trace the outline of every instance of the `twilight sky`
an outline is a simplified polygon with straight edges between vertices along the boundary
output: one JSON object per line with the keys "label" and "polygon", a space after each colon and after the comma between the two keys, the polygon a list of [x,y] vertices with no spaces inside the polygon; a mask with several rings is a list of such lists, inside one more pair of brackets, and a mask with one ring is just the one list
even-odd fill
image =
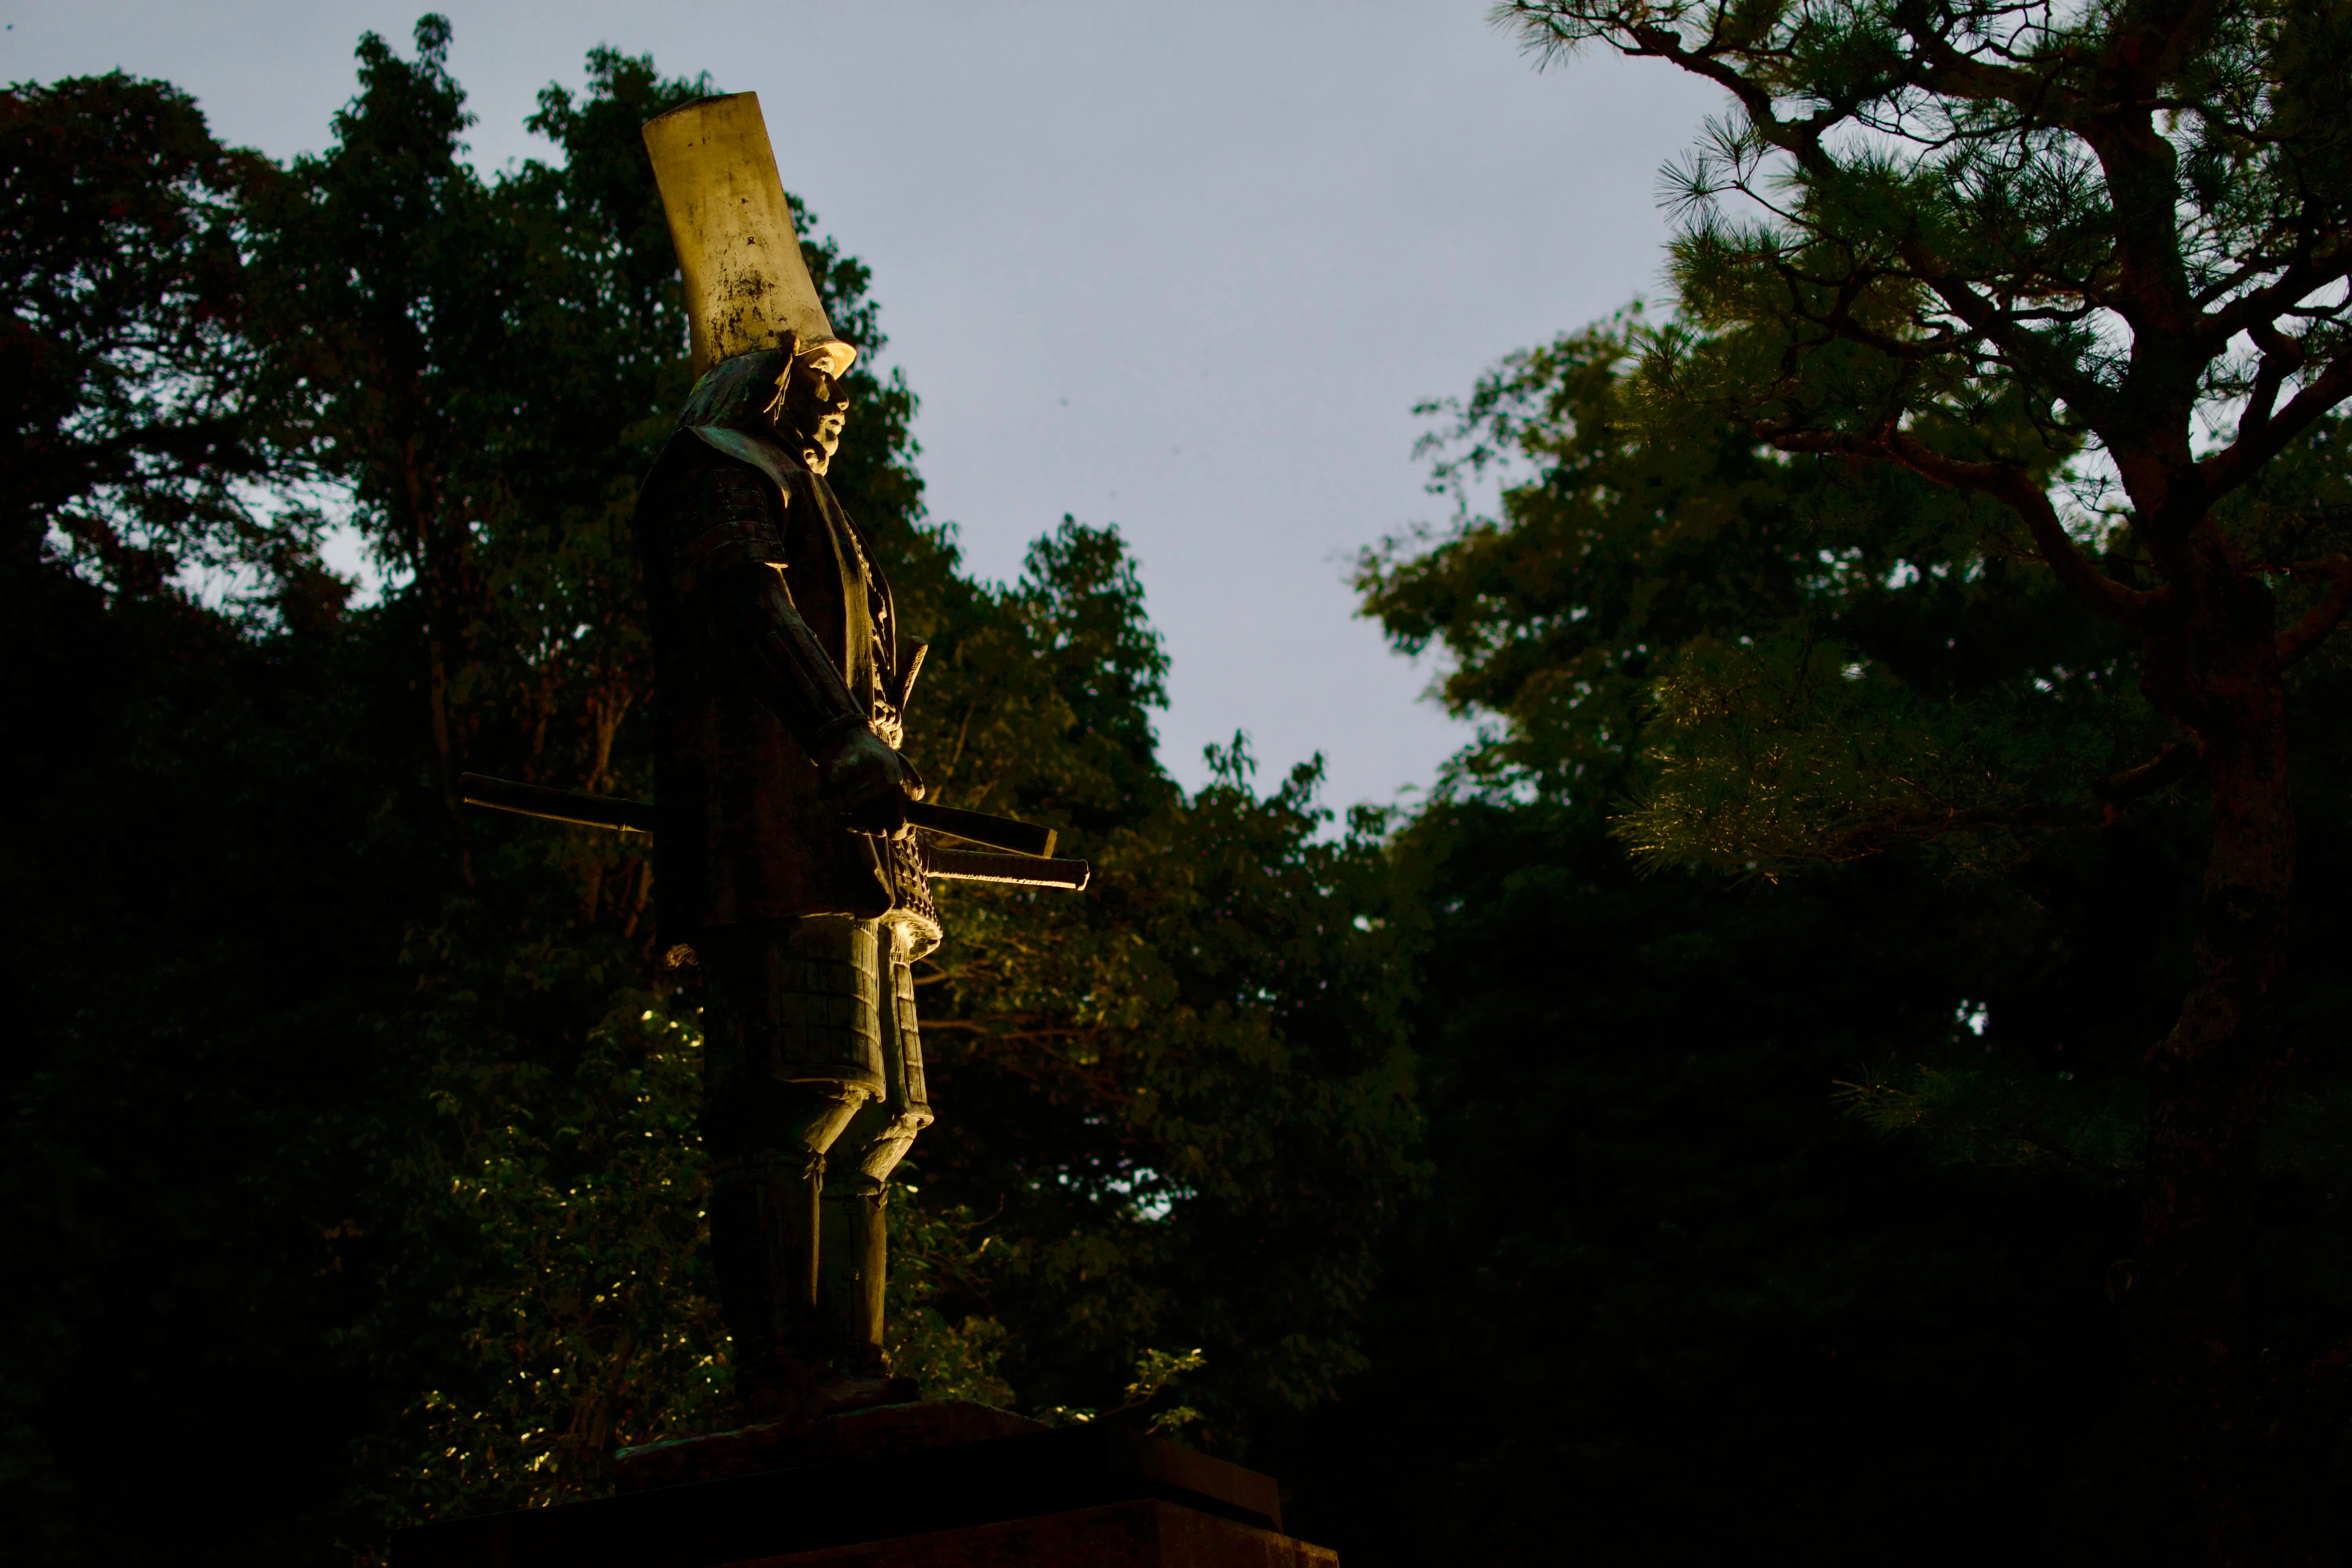
{"label": "twilight sky", "polygon": [[[785,182],[873,272],[890,347],[923,403],[916,426],[932,514],[958,524],[971,565],[985,576],[1014,574],[1027,542],[1068,512],[1129,539],[1174,665],[1162,752],[1181,779],[1200,783],[1202,746],[1246,730],[1267,778],[1318,750],[1329,760],[1331,802],[1383,801],[1431,776],[1470,731],[1421,697],[1434,670],[1391,653],[1344,581],[1358,548],[1447,511],[1412,455],[1417,400],[1462,394],[1491,361],[1657,291],[1665,223],[1654,205],[1655,172],[1721,106],[1667,66],[1591,56],[1541,75],[1484,20],[1487,0],[898,0],[894,3],[443,0],[456,28],[451,64],[478,117],[471,145],[485,170],[550,151],[520,128],[541,85],[581,82],[584,52],[601,42],[761,98]],[[405,51],[425,0],[0,0],[0,79],[17,81],[121,69],[172,80],[195,94],[220,136],[281,158],[324,145],[331,114],[353,90],[353,44],[372,28]]]}

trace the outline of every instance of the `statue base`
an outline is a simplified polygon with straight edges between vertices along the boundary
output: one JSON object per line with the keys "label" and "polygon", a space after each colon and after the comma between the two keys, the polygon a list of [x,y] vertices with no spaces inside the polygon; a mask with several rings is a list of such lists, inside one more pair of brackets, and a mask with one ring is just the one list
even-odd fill
{"label": "statue base", "polygon": [[1160,1501],[1136,1501],[1010,1521],[758,1559],[734,1568],[787,1568],[854,1563],[859,1568],[1337,1568],[1337,1553],[1264,1529]]}
{"label": "statue base", "polygon": [[[623,1449],[614,1457],[614,1480],[623,1492],[723,1479],[829,1460],[868,1459],[1049,1430],[1042,1423],[970,1400],[923,1401],[911,1397],[908,1402],[871,1405],[814,1419],[772,1423]],[[912,1394],[917,1386],[909,1381],[902,1385]]]}
{"label": "statue base", "polygon": [[433,1524],[400,1532],[394,1541],[393,1568],[773,1568],[853,1562],[863,1568],[1336,1568],[1336,1554],[1282,1535],[1278,1489],[1269,1478],[1128,1430],[1091,1425],[1054,1429],[967,1400],[880,1406],[814,1422],[756,1427],[627,1451],[615,1465],[623,1493],[596,1500]]}

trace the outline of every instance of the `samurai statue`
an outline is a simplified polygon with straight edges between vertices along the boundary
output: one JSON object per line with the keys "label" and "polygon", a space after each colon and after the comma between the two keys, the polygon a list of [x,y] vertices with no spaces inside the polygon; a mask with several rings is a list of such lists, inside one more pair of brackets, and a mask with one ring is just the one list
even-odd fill
{"label": "samurai statue", "polygon": [[702,1129],[709,1158],[711,1250],[745,1419],[777,1421],[918,1396],[911,1383],[889,1378],[882,1332],[890,1173],[929,1121],[910,968],[942,938],[907,810],[925,786],[898,748],[921,648],[902,646],[888,580],[870,539],[845,511],[825,479],[849,413],[841,381],[858,352],[835,337],[802,256],[755,95],[700,100],[648,122],[644,132],[681,266],[698,382],[639,496],[635,514],[656,668],[656,898],[663,948],[698,982],[707,1056]]}

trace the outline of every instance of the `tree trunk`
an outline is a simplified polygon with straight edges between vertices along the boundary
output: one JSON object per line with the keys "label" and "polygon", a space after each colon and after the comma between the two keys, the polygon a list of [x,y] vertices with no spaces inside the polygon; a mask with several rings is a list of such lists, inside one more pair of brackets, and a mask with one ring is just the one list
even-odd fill
{"label": "tree trunk", "polygon": [[2267,588],[2220,557],[2227,548],[2208,534],[2200,584],[2174,579],[2178,607],[2148,642],[2148,693],[2196,735],[2211,810],[2211,837],[2197,923],[2193,981],[2174,1029],[2147,1058],[2152,1077],[2148,1188],[2129,1286],[2148,1384],[2174,1429],[2211,1561],[2234,1567],[2330,1561],[2309,1531],[2314,1499],[2288,1479],[2315,1469],[2282,1429],[2299,1426],[2279,1402],[2288,1388],[2268,1373],[2252,1340],[2247,1293],[2256,1219],[2260,1136],[2284,1084],[2275,986],[2284,969],[2295,847],[2274,610]]}

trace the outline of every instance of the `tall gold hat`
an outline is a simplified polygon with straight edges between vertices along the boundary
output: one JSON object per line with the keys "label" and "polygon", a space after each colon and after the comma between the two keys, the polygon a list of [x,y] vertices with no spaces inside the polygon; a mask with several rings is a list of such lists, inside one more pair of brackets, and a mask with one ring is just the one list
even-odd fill
{"label": "tall gold hat", "polygon": [[643,131],[684,279],[685,300],[691,325],[692,369],[698,378],[713,365],[742,353],[775,347],[779,332],[797,332],[801,352],[822,351],[827,368],[837,376],[856,359],[856,349],[836,338],[803,257],[756,95],[750,92],[699,100],[646,122]]}

